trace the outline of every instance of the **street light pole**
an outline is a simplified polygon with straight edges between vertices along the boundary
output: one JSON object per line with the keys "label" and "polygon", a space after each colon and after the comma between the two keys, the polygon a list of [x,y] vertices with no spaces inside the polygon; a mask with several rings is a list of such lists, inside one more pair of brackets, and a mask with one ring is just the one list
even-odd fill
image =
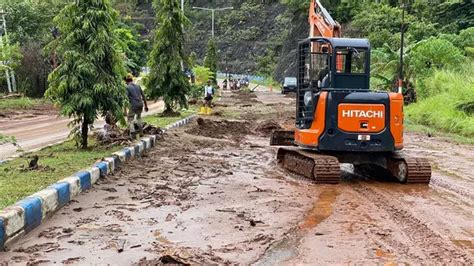
{"label": "street light pole", "polygon": [[193,9],[198,9],[202,10],[211,11],[212,23],[212,36],[214,39],[215,35],[215,11],[228,10],[233,9],[233,7],[217,8],[211,8],[197,7],[193,7]]}
{"label": "street light pole", "polygon": [[214,35],[215,29],[214,31],[215,17],[215,10],[213,10],[215,9],[211,10],[212,16],[212,38],[214,38],[215,34]]}
{"label": "street light pole", "polygon": [[399,72],[398,89],[398,93],[402,94],[403,92],[403,78],[404,80],[403,73],[403,65],[404,57],[403,59],[404,53],[404,35],[405,27],[404,23],[405,9],[405,4],[406,3],[402,2],[402,13],[401,32],[401,37],[400,56],[400,65]]}

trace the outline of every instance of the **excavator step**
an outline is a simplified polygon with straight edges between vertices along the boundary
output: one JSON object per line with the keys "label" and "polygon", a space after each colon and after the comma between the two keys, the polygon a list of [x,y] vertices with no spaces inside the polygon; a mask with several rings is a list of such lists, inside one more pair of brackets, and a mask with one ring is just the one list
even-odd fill
{"label": "excavator step", "polygon": [[338,184],[340,178],[341,172],[338,159],[336,157],[332,156],[317,154],[312,152],[294,149],[280,148],[277,155],[278,161],[284,168],[290,171],[304,176],[313,180],[317,183],[324,184]]}

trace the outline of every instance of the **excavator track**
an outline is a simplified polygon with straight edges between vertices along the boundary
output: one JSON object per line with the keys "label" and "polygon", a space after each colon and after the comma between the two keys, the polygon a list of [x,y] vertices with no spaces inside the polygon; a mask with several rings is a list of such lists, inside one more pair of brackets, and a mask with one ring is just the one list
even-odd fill
{"label": "excavator track", "polygon": [[323,184],[338,184],[339,182],[341,172],[338,159],[332,156],[318,154],[311,152],[293,149],[283,148],[278,149],[278,162],[286,169],[314,180],[316,183]]}
{"label": "excavator track", "polygon": [[420,158],[400,155],[390,159],[388,163],[388,169],[392,174],[395,177],[402,183],[429,183],[431,178],[431,166],[428,160],[424,158]]}

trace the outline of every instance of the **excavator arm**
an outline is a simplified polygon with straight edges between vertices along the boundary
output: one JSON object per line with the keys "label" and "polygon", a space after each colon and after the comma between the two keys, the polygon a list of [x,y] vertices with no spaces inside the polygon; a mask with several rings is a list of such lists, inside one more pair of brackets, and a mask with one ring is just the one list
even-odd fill
{"label": "excavator arm", "polygon": [[310,32],[310,37],[320,37],[333,38],[337,38],[341,37],[341,27],[339,23],[334,20],[326,9],[322,5],[319,0],[312,0],[310,6],[309,16]]}

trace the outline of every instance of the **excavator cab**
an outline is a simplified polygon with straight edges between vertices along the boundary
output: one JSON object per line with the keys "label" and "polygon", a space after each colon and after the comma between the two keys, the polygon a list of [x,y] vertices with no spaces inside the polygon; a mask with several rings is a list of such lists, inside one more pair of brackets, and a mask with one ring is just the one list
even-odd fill
{"label": "excavator cab", "polygon": [[314,119],[314,115],[321,92],[338,90],[345,91],[368,91],[370,80],[370,45],[368,40],[362,39],[328,38],[309,38],[299,43],[298,62],[298,106],[297,117],[299,117],[296,124],[298,128],[308,128]]}

